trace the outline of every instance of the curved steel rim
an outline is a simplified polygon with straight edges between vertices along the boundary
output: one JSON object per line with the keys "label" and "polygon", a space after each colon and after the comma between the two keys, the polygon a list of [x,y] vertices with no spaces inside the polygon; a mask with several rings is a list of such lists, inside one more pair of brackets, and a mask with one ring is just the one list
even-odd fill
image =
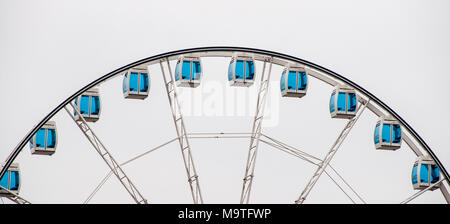
{"label": "curved steel rim", "polygon": [[57,113],[77,97],[87,90],[116,75],[136,66],[153,61],[184,54],[204,52],[214,52],[219,51],[255,53],[273,57],[277,57],[282,59],[300,63],[303,64],[327,74],[343,82],[361,92],[371,99],[372,102],[374,102],[389,113],[399,121],[428,153],[436,163],[441,171],[443,173],[448,184],[450,184],[450,178],[449,174],[432,150],[413,128],[391,108],[380,100],[374,95],[362,87],[341,75],[321,66],[299,58],[276,52],[252,48],[223,46],[219,46],[215,47],[203,47],[186,49],[173,51],[145,58],[134,62],[117,69],[101,77],[82,88],[65,100],[54,109],[45,117],[32,129],[28,133],[14,149],[5,162],[5,164],[0,172],[0,179],[2,178],[11,164],[22,150],[34,134],[48,121]]}

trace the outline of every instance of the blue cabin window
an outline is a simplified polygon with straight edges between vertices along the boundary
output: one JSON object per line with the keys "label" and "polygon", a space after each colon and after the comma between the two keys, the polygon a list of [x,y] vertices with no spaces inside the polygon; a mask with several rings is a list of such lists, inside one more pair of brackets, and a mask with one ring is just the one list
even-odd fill
{"label": "blue cabin window", "polygon": [[412,172],[412,184],[416,184],[417,182],[417,172],[418,164],[416,164],[418,163],[414,164]]}
{"label": "blue cabin window", "polygon": [[128,75],[127,73],[124,77],[123,82],[123,92],[124,94],[127,90],[127,82],[128,78],[127,80]]}
{"label": "blue cabin window", "polygon": [[146,73],[141,73],[140,76],[140,86],[139,91],[142,92],[147,92],[148,90],[149,83],[148,74]]}
{"label": "blue cabin window", "polygon": [[245,79],[249,80],[253,80],[254,76],[254,65],[253,61],[246,61],[245,66],[246,64],[245,72],[246,74]]}
{"label": "blue cabin window", "polygon": [[80,113],[83,114],[89,114],[89,96],[81,96],[80,105]]}
{"label": "blue cabin window", "polygon": [[244,79],[244,61],[240,60],[239,60],[236,61],[235,74],[235,78],[238,79]]}
{"label": "blue cabin window", "polygon": [[18,171],[11,171],[11,176],[9,189],[12,190],[18,190],[19,186],[19,175]]}
{"label": "blue cabin window", "polygon": [[374,135],[374,142],[375,144],[379,143],[380,135],[379,137],[380,131],[379,132],[380,126],[380,125],[378,122],[375,128]]}
{"label": "blue cabin window", "polygon": [[393,132],[392,137],[393,135],[393,141],[391,142],[396,143],[400,143],[401,139],[401,129],[399,124],[394,124],[393,127]]}
{"label": "blue cabin window", "polygon": [[432,166],[431,164],[431,183],[435,183],[439,181],[440,177],[439,176],[440,174],[439,169],[437,165],[433,164]]}
{"label": "blue cabin window", "polygon": [[0,185],[5,188],[8,189],[9,189],[9,179],[10,171],[6,171],[4,175],[0,181]]}
{"label": "blue cabin window", "polygon": [[338,93],[337,102],[337,110],[340,111],[345,111],[346,105],[346,93]]}
{"label": "blue cabin window", "polygon": [[55,129],[46,129],[47,131],[47,138],[46,147],[49,148],[54,148],[56,143],[56,133]]}
{"label": "blue cabin window", "polygon": [[300,90],[304,90],[306,89],[307,81],[306,76],[306,72],[298,72],[298,80],[297,89]]}
{"label": "blue cabin window", "polygon": [[182,65],[182,69],[181,73],[182,72],[181,76],[182,76],[181,78],[185,80],[190,80],[191,72],[191,62],[189,61],[183,61]]}
{"label": "blue cabin window", "polygon": [[6,171],[4,175],[0,181],[0,185],[5,188],[11,190],[18,190],[19,186],[19,172],[17,171]]}
{"label": "blue cabin window", "polygon": [[382,142],[390,143],[391,141],[391,125],[389,124],[383,124],[382,129]]}
{"label": "blue cabin window", "polygon": [[100,105],[99,96],[91,96],[91,113],[89,114],[94,115],[98,115],[100,110]]}
{"label": "blue cabin window", "polygon": [[420,182],[423,183],[429,183],[429,165],[427,164],[421,164],[420,171]]}
{"label": "blue cabin window", "polygon": [[129,91],[132,92],[138,92],[138,83],[139,85],[138,76],[139,76],[138,73],[133,72],[130,74],[129,81]]}
{"label": "blue cabin window", "polygon": [[179,79],[179,73],[180,61],[178,61],[176,65],[175,72],[175,80],[178,81]]}
{"label": "blue cabin window", "polygon": [[335,97],[336,93],[334,91],[331,96],[329,105],[330,113],[335,111]]}
{"label": "blue cabin window", "polygon": [[347,111],[351,111],[352,112],[356,111],[356,105],[357,103],[356,98],[356,94],[354,93],[348,93],[347,96],[348,96],[347,103]]}
{"label": "blue cabin window", "polygon": [[192,77],[190,77],[194,80],[199,80],[200,78],[201,71],[201,67],[200,62],[196,61],[192,62],[192,68],[193,66],[192,71],[193,69],[192,73]]}
{"label": "blue cabin window", "polygon": [[286,80],[285,81],[286,75],[286,71],[283,71],[282,76],[281,75],[280,87],[281,91],[284,91],[285,90]]}
{"label": "blue cabin window", "polygon": [[288,89],[290,90],[294,90],[296,89],[297,77],[297,73],[294,71],[290,71],[288,74]]}
{"label": "blue cabin window", "polygon": [[38,130],[36,134],[36,147],[42,147],[42,149],[45,145],[45,129],[42,128]]}
{"label": "blue cabin window", "polygon": [[232,59],[229,65],[228,72],[228,79],[230,82],[233,78],[233,72],[234,62]]}

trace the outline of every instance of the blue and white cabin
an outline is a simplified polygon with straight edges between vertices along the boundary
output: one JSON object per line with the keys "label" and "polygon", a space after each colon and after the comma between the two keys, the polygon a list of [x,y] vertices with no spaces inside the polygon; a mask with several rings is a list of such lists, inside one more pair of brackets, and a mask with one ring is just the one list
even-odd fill
{"label": "blue and white cabin", "polygon": [[178,60],[176,65],[175,72],[175,81],[178,87],[189,87],[194,88],[199,86],[200,84],[201,79],[202,75],[202,66],[201,61],[199,57],[195,57],[181,56]]}
{"label": "blue and white cabin", "polygon": [[340,85],[336,86],[331,95],[329,105],[330,114],[332,118],[336,118],[349,119],[353,118],[356,114],[357,106],[358,102],[356,92],[354,89],[346,86]]}
{"label": "blue and white cabin", "polygon": [[81,115],[74,111],[75,118],[77,121],[81,121],[81,116],[88,122],[95,122],[99,119],[101,111],[101,107],[99,91],[96,87],[92,89],[88,90],[75,99],[75,107],[80,111]]}
{"label": "blue and white cabin", "polygon": [[253,58],[249,56],[233,56],[230,62],[228,70],[228,80],[231,86],[249,87],[249,86],[253,85],[255,77],[255,64]]}
{"label": "blue and white cabin", "polygon": [[402,138],[401,127],[400,123],[391,116],[385,116],[380,119],[377,123],[375,127],[374,134],[374,141],[376,149],[385,150],[398,150],[401,146],[401,142]]}
{"label": "blue and white cabin", "polygon": [[147,69],[141,68],[132,68],[127,71],[124,76],[123,83],[123,90],[124,98],[129,99],[142,99],[142,100],[148,97],[150,88],[150,82],[149,73]]}
{"label": "blue and white cabin", "polygon": [[283,71],[281,76],[280,85],[281,93],[282,97],[295,97],[300,98],[306,95],[307,89],[307,74],[305,69],[301,67],[286,67]]}
{"label": "blue and white cabin", "polygon": [[31,137],[30,144],[31,154],[36,155],[52,155],[55,153],[57,145],[57,132],[56,123],[53,121],[49,121],[41,127],[32,138]]}
{"label": "blue and white cabin", "polygon": [[[12,163],[0,181],[0,186],[2,186],[2,188],[0,188],[0,196],[15,196],[9,192],[16,194],[19,194],[20,188],[20,174],[19,165],[16,163]],[[4,189],[8,189],[10,192],[6,190]],[[3,168],[4,164],[2,164]]]}
{"label": "blue and white cabin", "polygon": [[[440,180],[440,172],[438,167],[436,164],[430,157],[426,156],[421,156],[416,159],[416,160],[413,166],[411,177],[412,181],[413,188],[416,190],[422,190],[432,185]],[[434,190],[438,188],[439,188],[439,184],[429,189]]]}

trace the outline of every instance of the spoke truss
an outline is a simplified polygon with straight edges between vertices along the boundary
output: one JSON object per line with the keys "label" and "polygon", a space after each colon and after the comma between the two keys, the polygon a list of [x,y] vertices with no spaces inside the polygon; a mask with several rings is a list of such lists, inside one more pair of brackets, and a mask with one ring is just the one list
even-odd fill
{"label": "spoke truss", "polygon": [[[136,203],[141,204],[147,204],[147,200],[142,196],[133,183],[124,172],[121,167],[116,161],[97,136],[87,123],[83,116],[79,116],[81,119],[81,121],[77,121],[72,113],[65,106],[64,108],[66,111],[80,129],[85,136],[89,141],[108,166],[113,174],[115,175]],[[80,111],[74,106],[72,102],[69,103],[76,112],[81,115]]]}
{"label": "spoke truss", "polygon": [[168,76],[165,72],[162,62],[164,61],[163,59],[159,62],[164,81],[171,110],[180,146],[185,167],[192,196],[194,204],[203,203],[203,200],[200,188],[199,179],[194,163],[188,138],[182,114],[181,109],[177,96],[176,88],[170,65],[169,61],[170,60],[166,58],[167,65],[169,73]]}
{"label": "spoke truss", "polygon": [[[337,151],[359,118],[366,107],[367,103],[361,108],[361,105],[359,106],[357,111],[357,115],[348,121],[346,125],[338,137],[325,157],[319,165],[317,169],[299,197],[295,202],[297,204],[302,204],[320,177],[322,173],[323,173]],[[370,99],[369,101],[366,102],[370,102]]]}

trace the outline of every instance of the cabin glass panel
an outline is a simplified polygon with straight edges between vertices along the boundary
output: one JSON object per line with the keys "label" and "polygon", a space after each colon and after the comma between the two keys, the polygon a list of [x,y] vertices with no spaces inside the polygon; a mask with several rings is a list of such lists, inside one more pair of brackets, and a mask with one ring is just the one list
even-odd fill
{"label": "cabin glass panel", "polygon": [[286,75],[286,71],[283,71],[281,78],[280,85],[281,92],[282,91],[286,90],[285,89],[286,79],[285,81]]}
{"label": "cabin glass panel", "polygon": [[8,189],[9,189],[9,186],[8,186],[10,171],[6,171],[4,175],[0,181],[0,185],[5,188]]}
{"label": "cabin glass panel", "polygon": [[10,188],[8,189],[13,190],[18,190],[19,186],[19,175],[18,171],[11,171],[10,176],[11,174],[10,183]]}
{"label": "cabin glass panel", "polygon": [[335,95],[336,95],[334,91],[331,96],[329,105],[330,113],[335,111]]}
{"label": "cabin glass panel", "polygon": [[337,110],[340,111],[345,111],[346,103],[346,93],[338,93],[337,104]]}
{"label": "cabin glass panel", "polygon": [[175,72],[175,80],[178,81],[179,79],[179,72],[180,68],[179,70],[180,65],[180,61],[178,61],[176,65]]}
{"label": "cabin glass panel", "polygon": [[298,78],[297,89],[300,90],[305,90],[306,88],[307,81],[306,76],[306,72],[298,72]]}
{"label": "cabin glass panel", "polygon": [[36,147],[45,147],[45,129],[42,128],[40,129],[36,132]]}
{"label": "cabin glass panel", "polygon": [[289,71],[288,76],[288,89],[291,90],[295,90],[296,88],[297,79],[297,75],[295,71]]}
{"label": "cabin glass panel", "polygon": [[124,94],[127,90],[127,83],[128,77],[127,73],[124,77],[123,82],[123,92]]}
{"label": "cabin glass panel", "polygon": [[56,131],[53,129],[47,129],[47,138],[46,147],[49,148],[54,148],[56,143]]}
{"label": "cabin glass panel", "polygon": [[100,105],[99,96],[91,96],[91,115],[99,115],[100,107]]}
{"label": "cabin glass panel", "polygon": [[412,174],[412,184],[417,184],[417,171],[418,165],[416,162],[413,167]]}
{"label": "cabin glass panel", "polygon": [[245,79],[252,80],[253,80],[254,76],[254,62],[252,61],[246,61],[245,65],[246,65],[245,71],[246,75]]}
{"label": "cabin glass panel", "polygon": [[356,98],[356,94],[354,93],[348,93],[347,102],[347,111],[354,112],[356,111],[356,105],[357,103]]}
{"label": "cabin glass panel", "polygon": [[378,122],[375,128],[374,135],[374,142],[375,144],[379,143],[380,139],[380,125]]}
{"label": "cabin glass panel", "polygon": [[383,124],[382,129],[382,142],[389,143],[391,142],[391,125],[389,124]]}
{"label": "cabin glass panel", "polygon": [[244,79],[244,61],[240,60],[239,60],[236,61],[235,74],[235,78],[238,79]]}
{"label": "cabin glass panel", "polygon": [[183,61],[182,70],[182,76],[181,78],[185,80],[190,80],[191,72],[191,62],[189,61]]}
{"label": "cabin glass panel", "polygon": [[89,98],[91,97],[87,96],[81,96],[80,105],[80,109],[79,109],[81,114],[89,114]]}
{"label": "cabin glass panel", "polygon": [[420,171],[420,182],[423,183],[429,183],[429,165],[427,164],[421,164]]}
{"label": "cabin glass panel", "polygon": [[440,175],[438,166],[434,164],[432,164],[431,167],[431,183],[435,183],[439,181],[440,177],[439,175]]}
{"label": "cabin glass panel", "polygon": [[139,91],[142,92],[147,92],[148,90],[149,83],[148,74],[146,73],[141,73],[140,76],[140,86]]}
{"label": "cabin glass panel", "polygon": [[200,79],[201,71],[201,66],[200,62],[196,61],[194,62],[192,62],[193,70],[192,75],[192,79],[194,80],[198,80]]}
{"label": "cabin glass panel", "polygon": [[234,61],[232,60],[229,65],[228,72],[228,79],[230,82],[233,78],[233,71]]}
{"label": "cabin glass panel", "polygon": [[394,124],[393,127],[393,141],[391,142],[396,143],[400,143],[401,139],[401,129],[399,124]]}
{"label": "cabin glass panel", "polygon": [[131,74],[130,72],[129,83],[129,91],[132,92],[138,92],[138,88],[139,80],[138,78],[139,74],[134,72],[132,72]]}

